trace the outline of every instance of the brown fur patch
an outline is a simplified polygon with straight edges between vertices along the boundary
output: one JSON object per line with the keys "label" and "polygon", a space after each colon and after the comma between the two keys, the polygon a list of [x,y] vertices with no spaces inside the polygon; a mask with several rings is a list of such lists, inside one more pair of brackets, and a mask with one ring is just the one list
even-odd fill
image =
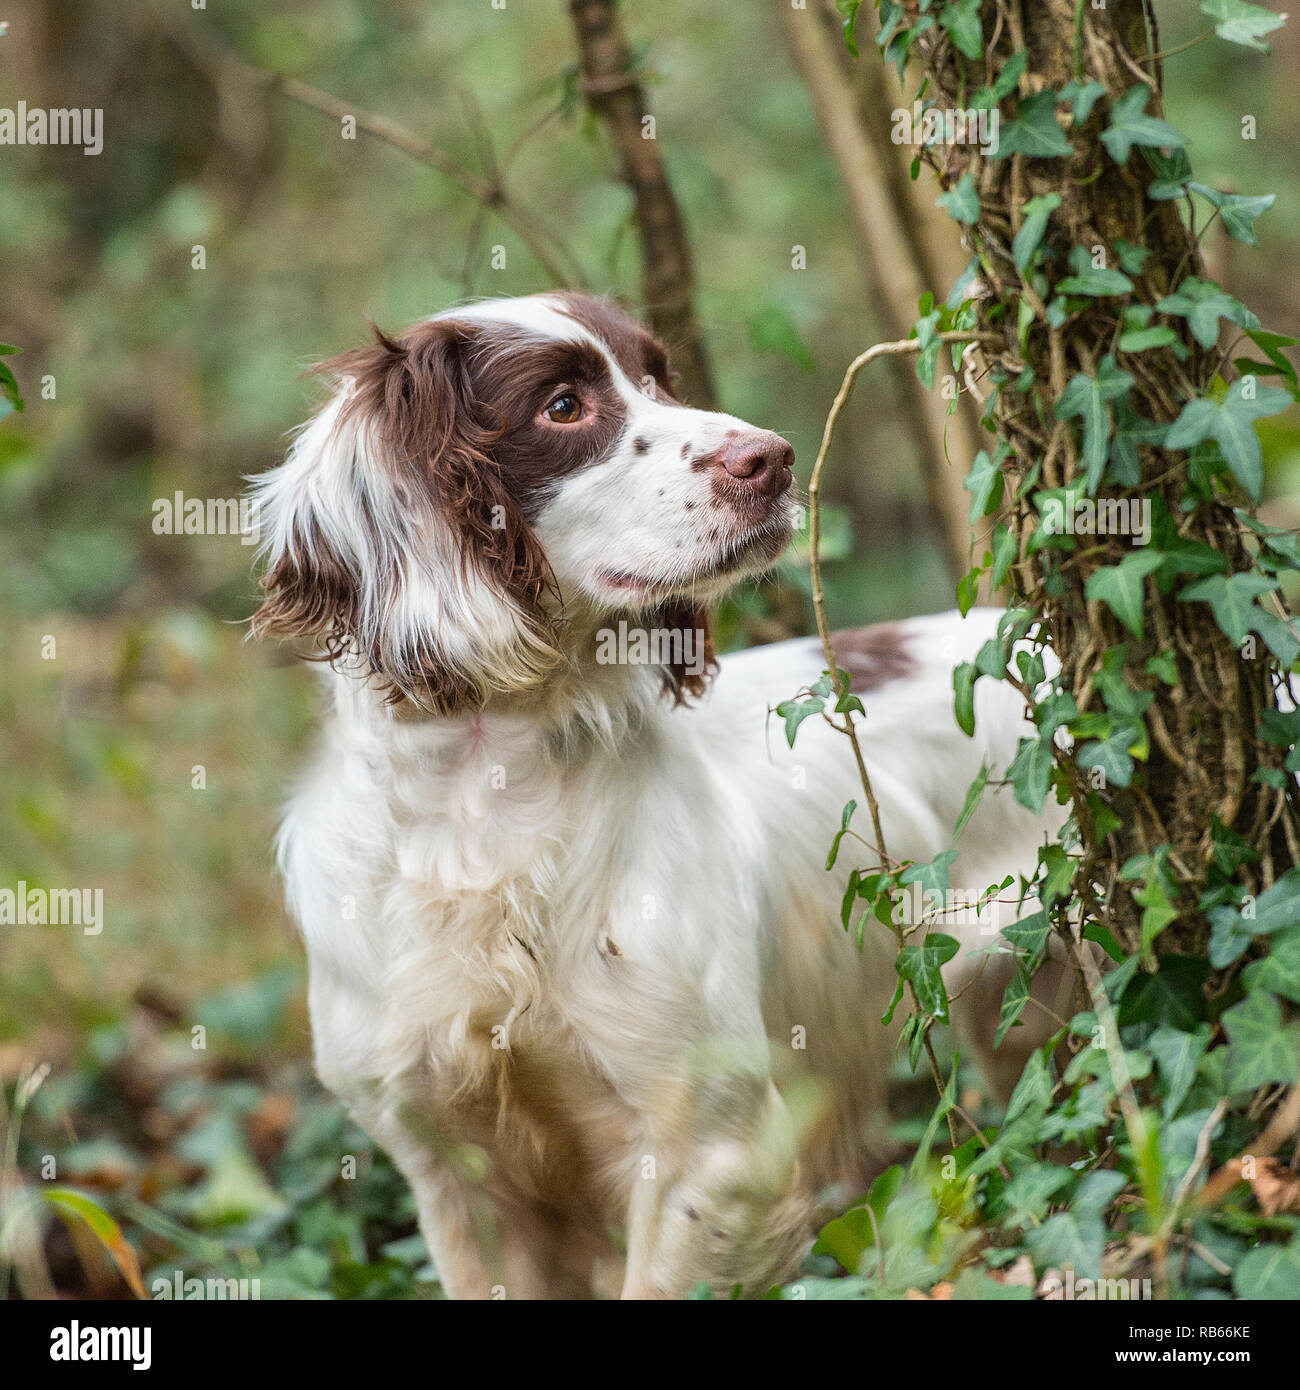
{"label": "brown fur patch", "polygon": [[840,668],[850,673],[850,689],[857,693],[865,693],[912,674],[916,665],[908,649],[902,628],[893,622],[834,632],[830,637]]}

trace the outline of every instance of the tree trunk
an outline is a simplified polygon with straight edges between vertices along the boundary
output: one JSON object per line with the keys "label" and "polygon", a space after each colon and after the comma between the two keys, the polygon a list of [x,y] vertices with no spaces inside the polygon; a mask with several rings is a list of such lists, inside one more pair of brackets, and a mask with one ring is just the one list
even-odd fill
{"label": "tree trunk", "polygon": [[[964,57],[946,30],[933,26],[914,45],[928,83],[925,98],[939,108],[961,109],[1022,50],[1029,58],[1017,90],[1002,101],[1002,129],[1035,93],[1093,81],[1105,89],[1084,122],[1067,125],[1065,106],[1055,118],[1074,146],[1072,155],[1041,159],[1022,152],[992,159],[970,144],[939,145],[927,156],[949,189],[969,170],[981,205],[968,239],[981,256],[986,291],[978,301],[979,327],[999,340],[984,353],[1007,383],[996,395],[996,428],[1011,450],[1002,467],[1020,552],[1012,573],[1027,606],[1039,615],[1061,665],[1062,685],[1084,713],[1100,710],[1105,650],[1124,644],[1123,677],[1132,689],[1154,697],[1144,717],[1150,752],[1128,787],[1102,785],[1074,756],[1061,758],[1080,829],[1082,858],[1073,882],[1090,908],[1130,954],[1142,947],[1142,882],[1121,877],[1126,862],[1166,846],[1176,915],[1156,941],[1157,953],[1205,956],[1210,927],[1198,905],[1215,851],[1216,822],[1244,837],[1262,856],[1239,872],[1254,893],[1295,863],[1300,830],[1292,779],[1273,787],[1251,779],[1257,768],[1281,766],[1278,750],[1256,739],[1262,712],[1277,705],[1265,647],[1237,646],[1219,627],[1209,605],[1175,597],[1194,576],[1185,574],[1163,593],[1152,577],[1141,579],[1143,619],[1140,638],[1120,622],[1108,604],[1085,597],[1089,578],[1134,552],[1124,535],[1081,536],[1073,551],[1027,548],[1032,529],[1040,523],[1030,493],[1081,485],[1085,472],[1079,421],[1058,418],[1056,407],[1076,376],[1095,379],[1105,357],[1134,378],[1129,402],[1145,420],[1166,426],[1221,373],[1232,376],[1226,349],[1197,342],[1184,318],[1169,319],[1180,346],[1120,352],[1121,315],[1114,294],[1088,299],[1062,320],[1048,313],[1049,283],[1065,278],[1071,248],[1084,247],[1094,267],[1116,267],[1120,242],[1149,250],[1139,270],[1128,267],[1134,287],[1130,303],[1151,306],[1201,269],[1197,244],[1179,216],[1176,201],[1151,198],[1152,170],[1139,149],[1119,164],[1100,140],[1120,98],[1143,82],[1150,85],[1145,115],[1160,116],[1159,63],[1152,58],[1143,0],[1109,0],[1103,9],[1067,0],[1001,0],[982,6],[984,60]],[[1253,568],[1231,490],[1187,506],[1191,465],[1187,451],[1141,445],[1139,482],[1129,490],[1107,484],[1106,495],[1164,504],[1180,537],[1219,551],[1233,574]],[[1012,248],[1030,198],[1060,196],[1046,228],[1047,275],[1017,269]],[[1178,676],[1170,685],[1147,665],[1163,652]],[[1099,801],[1120,819],[1096,818]]]}

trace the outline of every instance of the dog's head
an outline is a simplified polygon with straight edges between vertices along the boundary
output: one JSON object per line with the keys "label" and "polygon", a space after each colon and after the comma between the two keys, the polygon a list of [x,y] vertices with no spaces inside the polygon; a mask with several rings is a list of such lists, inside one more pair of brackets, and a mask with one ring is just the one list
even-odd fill
{"label": "dog's head", "polygon": [[[707,602],[780,555],[792,528],[791,448],[781,437],[724,414],[692,409],[674,398],[666,350],[646,329],[607,301],[583,295],[557,294],[484,302],[448,312],[323,364],[335,394],[298,436],[286,462],[256,484],[267,561],[266,599],[253,621],[256,633],[320,638],[325,657],[355,659],[394,694],[441,713],[477,707],[494,695],[538,689],[568,657],[565,634],[575,615],[624,615],[658,629],[705,631]],[[675,696],[701,689],[703,676],[669,660],[662,669]]]}

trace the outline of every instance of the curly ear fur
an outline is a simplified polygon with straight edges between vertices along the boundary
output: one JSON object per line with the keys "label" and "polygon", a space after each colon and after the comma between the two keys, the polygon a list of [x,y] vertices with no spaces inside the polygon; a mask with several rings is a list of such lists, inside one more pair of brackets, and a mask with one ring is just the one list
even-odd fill
{"label": "curly ear fur", "polygon": [[463,356],[474,327],[442,320],[421,324],[397,340],[375,330],[375,343],[328,361],[316,370],[336,382],[338,393],[298,436],[284,465],[257,483],[257,498],[267,525],[265,599],[252,621],[254,634],[319,638],[317,659],[362,661],[395,699],[406,698],[434,712],[449,713],[481,705],[489,696],[538,687],[562,659],[539,601],[550,580],[546,559],[488,453],[500,430],[483,420]]}

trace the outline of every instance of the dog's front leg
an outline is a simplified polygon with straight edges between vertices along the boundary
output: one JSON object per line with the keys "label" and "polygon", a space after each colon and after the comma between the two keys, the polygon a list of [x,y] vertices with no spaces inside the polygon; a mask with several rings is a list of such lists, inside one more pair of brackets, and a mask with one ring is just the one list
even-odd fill
{"label": "dog's front leg", "polygon": [[756,1296],[795,1272],[808,1240],[810,1202],[801,1187],[795,1128],[788,1110],[764,1069],[679,1080],[655,1107],[653,1151],[644,1156],[629,1201],[627,1272],[623,1298],[683,1298],[702,1283],[722,1294],[739,1285],[747,1295]]}

